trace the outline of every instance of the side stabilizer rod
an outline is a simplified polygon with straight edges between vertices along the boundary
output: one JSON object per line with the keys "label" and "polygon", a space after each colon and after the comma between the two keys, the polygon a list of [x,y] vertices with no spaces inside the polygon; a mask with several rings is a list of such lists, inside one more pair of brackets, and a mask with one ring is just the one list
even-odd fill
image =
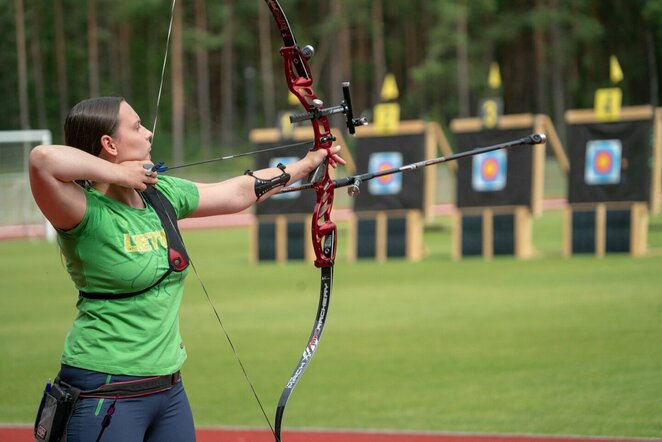
{"label": "side stabilizer rod", "polygon": [[[371,180],[379,177],[416,170],[421,168],[474,156],[493,151],[527,145],[545,144],[547,140],[546,135],[541,133],[534,133],[524,138],[484,147],[480,147],[446,156],[443,156],[428,160],[424,160],[394,168],[376,172],[370,172],[362,174],[340,178],[333,180],[335,188],[349,187],[348,194],[353,197],[357,197],[360,193],[360,186],[363,182]],[[313,189],[313,183],[308,183],[298,186],[287,187],[281,190],[281,193],[292,192]]]}

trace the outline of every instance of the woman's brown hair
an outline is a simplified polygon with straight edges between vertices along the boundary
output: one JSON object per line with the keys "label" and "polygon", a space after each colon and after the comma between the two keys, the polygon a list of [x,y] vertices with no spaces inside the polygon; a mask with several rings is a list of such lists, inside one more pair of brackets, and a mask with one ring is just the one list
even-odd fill
{"label": "woman's brown hair", "polygon": [[64,129],[65,144],[85,151],[95,156],[99,155],[101,151],[101,137],[104,135],[113,135],[117,127],[119,120],[118,116],[120,105],[125,100],[121,97],[98,97],[84,100],[75,105],[69,112],[65,120]]}

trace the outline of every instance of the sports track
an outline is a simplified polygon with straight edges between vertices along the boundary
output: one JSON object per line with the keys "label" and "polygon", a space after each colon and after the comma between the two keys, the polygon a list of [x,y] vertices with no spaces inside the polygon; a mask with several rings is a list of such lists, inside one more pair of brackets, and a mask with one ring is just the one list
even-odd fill
{"label": "sports track", "polygon": [[[504,434],[500,435],[460,433],[419,433],[354,431],[332,430],[328,431],[320,430],[309,431],[295,430],[285,430],[282,436],[283,442],[492,442],[638,442],[662,442],[662,439],[622,438],[565,436],[521,435]],[[196,431],[197,437],[197,442],[274,442],[274,437],[270,432],[265,430],[235,429],[227,428],[200,428]],[[5,425],[0,427],[0,442],[30,442],[34,441],[31,428],[27,426],[15,426]]]}

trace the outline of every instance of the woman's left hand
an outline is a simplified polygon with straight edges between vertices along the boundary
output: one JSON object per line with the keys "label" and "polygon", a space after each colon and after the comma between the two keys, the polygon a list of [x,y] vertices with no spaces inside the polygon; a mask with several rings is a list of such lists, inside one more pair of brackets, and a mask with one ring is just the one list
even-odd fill
{"label": "woman's left hand", "polygon": [[342,165],[346,165],[346,161],[337,154],[341,149],[341,145],[337,145],[327,149],[320,149],[313,151],[308,152],[305,159],[309,160],[312,166],[311,171],[318,167],[322,162],[324,158],[328,158],[329,165],[336,168],[338,164]]}

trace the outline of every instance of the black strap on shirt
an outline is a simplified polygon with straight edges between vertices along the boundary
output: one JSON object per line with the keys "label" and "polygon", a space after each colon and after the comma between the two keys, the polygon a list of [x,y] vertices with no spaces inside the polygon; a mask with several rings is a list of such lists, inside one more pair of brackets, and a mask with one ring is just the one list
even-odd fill
{"label": "black strap on shirt", "polygon": [[148,287],[138,291],[118,294],[112,293],[89,292],[79,291],[79,296],[89,299],[122,299],[140,295],[154,288],[173,272],[180,272],[189,266],[189,258],[187,253],[178,227],[176,222],[177,216],[175,209],[167,198],[155,186],[149,186],[142,194],[149,205],[153,207],[158,216],[165,231],[168,251],[169,268],[157,281]]}
{"label": "black strap on shirt", "polygon": [[177,215],[175,209],[167,198],[154,186],[148,186],[146,190],[142,193],[146,200],[155,210],[165,231],[168,248],[169,267],[176,272],[180,272],[189,266],[189,258],[177,224]]}

